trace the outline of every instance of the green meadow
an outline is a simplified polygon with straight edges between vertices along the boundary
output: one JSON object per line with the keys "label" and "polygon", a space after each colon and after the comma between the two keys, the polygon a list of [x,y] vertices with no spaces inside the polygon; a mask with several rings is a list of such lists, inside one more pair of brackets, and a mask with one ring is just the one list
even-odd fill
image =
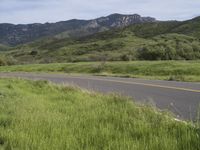
{"label": "green meadow", "polygon": [[200,82],[200,61],[140,61],[122,62],[91,62],[69,63],[65,63],[43,64],[22,65],[6,66],[0,66],[0,72],[50,72],[59,73],[80,74],[88,74],[95,75],[112,76],[129,77],[136,78],[155,79],[164,80],[185,81]]}

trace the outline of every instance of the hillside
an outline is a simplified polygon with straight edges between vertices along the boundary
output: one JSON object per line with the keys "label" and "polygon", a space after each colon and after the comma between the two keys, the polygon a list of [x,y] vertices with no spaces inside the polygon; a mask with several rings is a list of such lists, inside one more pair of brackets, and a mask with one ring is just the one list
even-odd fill
{"label": "hillside", "polygon": [[132,15],[113,14],[106,17],[103,17],[91,20],[78,20],[76,19],[65,21],[55,23],[35,24],[22,25],[4,24],[0,24],[0,43],[7,45],[10,45],[15,46],[21,44],[23,44],[46,37],[50,37],[54,36],[58,38],[75,37],[81,37],[86,35],[90,35],[95,33],[108,30],[112,28],[120,27],[124,27],[129,25],[148,22],[153,22],[157,21],[153,18],[149,17],[140,17],[142,16],[136,14]]}
{"label": "hillside", "polygon": [[190,35],[195,37],[200,38],[200,17],[196,17],[196,18],[186,21],[181,24],[177,27],[171,30],[173,31],[173,32],[185,34]]}
{"label": "hillside", "polygon": [[[61,39],[55,38],[45,38],[31,43],[18,46],[7,52],[6,56],[7,55],[17,59],[18,63],[41,63],[64,62],[94,61],[116,61],[123,60],[121,61],[136,60],[191,60],[200,59],[200,40],[198,36],[197,36],[200,30],[197,26],[200,22],[199,18],[196,18],[191,20],[183,22],[172,21],[162,22],[147,23],[132,25],[123,28],[113,29],[107,31],[86,36],[77,38],[65,38]],[[188,26],[188,30],[181,30],[182,28]]]}
{"label": "hillside", "polygon": [[0,45],[0,51],[5,51],[9,49],[9,47],[5,45],[1,44]]}

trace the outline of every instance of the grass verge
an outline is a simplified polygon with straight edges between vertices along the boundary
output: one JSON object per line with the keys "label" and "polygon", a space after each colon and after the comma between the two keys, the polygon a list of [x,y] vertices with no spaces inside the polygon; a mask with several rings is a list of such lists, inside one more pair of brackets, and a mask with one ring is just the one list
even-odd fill
{"label": "grass verge", "polygon": [[200,82],[200,61],[135,61],[133,62],[105,62],[107,63],[99,62],[74,63],[67,63],[45,64],[22,65],[11,66],[8,66],[0,67],[0,72],[13,72],[17,71],[28,72],[54,72],[71,73],[99,75],[110,76],[130,77],[150,79],[168,80],[183,81],[187,81]]}
{"label": "grass verge", "polygon": [[190,150],[196,150],[200,149],[200,130],[199,126],[188,123],[179,122],[174,120],[168,113],[162,113],[153,108],[136,104],[127,98],[114,95],[102,95],[97,93],[89,92],[80,89],[69,87],[65,87],[53,85],[44,81],[33,81],[9,79],[0,79],[0,148],[5,150],[14,149],[26,150],[30,149],[39,150],[54,150],[67,149],[71,150],[76,149],[98,150],[107,149],[114,150],[127,149],[142,150],[146,149],[151,150],[181,150],[185,149]]}

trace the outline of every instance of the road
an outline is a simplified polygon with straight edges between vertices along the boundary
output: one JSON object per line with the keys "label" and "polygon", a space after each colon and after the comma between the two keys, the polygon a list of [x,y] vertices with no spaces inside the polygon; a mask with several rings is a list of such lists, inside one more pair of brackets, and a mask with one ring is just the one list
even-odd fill
{"label": "road", "polygon": [[82,88],[105,93],[116,93],[120,94],[134,98],[135,101],[143,103],[148,103],[152,104],[156,106],[162,110],[170,110],[175,114],[177,118],[189,120],[195,120],[197,116],[197,113],[200,107],[200,83],[179,82],[169,81],[150,80],[126,78],[110,77],[89,76],[83,75],[75,76],[63,74],[58,74],[36,73],[0,73],[0,77],[13,77],[29,79],[34,80],[47,80],[57,84],[62,84],[73,85],[78,86]]}

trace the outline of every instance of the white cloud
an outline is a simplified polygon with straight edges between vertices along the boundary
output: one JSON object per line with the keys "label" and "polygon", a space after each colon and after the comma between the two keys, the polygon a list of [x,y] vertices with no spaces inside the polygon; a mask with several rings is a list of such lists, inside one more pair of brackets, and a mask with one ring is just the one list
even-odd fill
{"label": "white cloud", "polygon": [[192,1],[184,0],[170,0],[166,1],[156,0],[0,0],[0,22],[20,23],[47,22],[54,22],[63,20],[74,19],[72,18],[89,19],[94,18],[111,14],[112,13],[120,13],[131,14],[136,13],[140,14],[144,16],[151,16],[161,20],[176,20],[174,19],[183,20],[188,19],[195,16],[200,15],[199,11],[200,5],[200,0],[190,0]]}

